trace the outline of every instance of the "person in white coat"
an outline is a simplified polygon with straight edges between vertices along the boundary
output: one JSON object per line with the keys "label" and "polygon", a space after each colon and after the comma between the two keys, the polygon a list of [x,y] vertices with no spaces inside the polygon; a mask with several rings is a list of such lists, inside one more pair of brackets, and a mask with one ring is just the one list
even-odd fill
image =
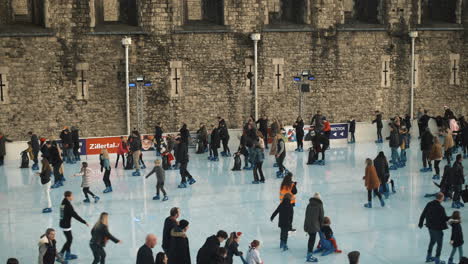
{"label": "person in white coat", "polygon": [[83,190],[83,192],[85,196],[85,200],[82,201],[85,203],[90,203],[90,200],[88,194],[92,196],[96,204],[100,199],[100,198],[90,191],[91,177],[91,176],[93,172],[88,166],[88,162],[82,162],[82,167],[79,173],[73,175],[76,176],[82,176],[82,182],[81,186]]}

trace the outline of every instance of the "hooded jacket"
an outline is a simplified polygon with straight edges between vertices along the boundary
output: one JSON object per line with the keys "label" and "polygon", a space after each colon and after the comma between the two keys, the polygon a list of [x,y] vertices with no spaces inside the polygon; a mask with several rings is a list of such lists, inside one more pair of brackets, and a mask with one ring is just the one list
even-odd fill
{"label": "hooded jacket", "polygon": [[433,142],[433,135],[428,131],[424,131],[422,135],[421,134],[421,139],[420,143],[421,149],[422,151],[427,150],[425,151],[431,150],[431,149]]}
{"label": "hooded jacket", "polygon": [[71,203],[65,198],[64,198],[61,205],[60,210],[60,227],[64,229],[68,229],[71,228],[71,219],[74,218],[78,221],[84,224],[88,223],[80,217],[75,211]]}
{"label": "hooded jacket", "polygon": [[[38,243],[39,252],[38,263],[39,264],[54,264],[57,256],[58,258],[59,256],[57,253],[56,244],[56,240],[54,240],[50,241],[45,234],[40,239]],[[63,263],[63,259],[59,258],[58,261]]]}
{"label": "hooded jacket", "polygon": [[457,220],[451,220],[450,219],[449,224],[452,228],[452,231],[450,240],[453,241],[452,247],[459,247],[463,245],[464,244],[462,228],[461,223],[461,221]]}
{"label": "hooded jacket", "polygon": [[292,205],[290,199],[286,198],[284,198],[277,208],[273,213],[270,219],[272,222],[278,213],[279,215],[278,227],[283,228],[290,230],[292,229],[292,225],[293,219],[294,210]]}
{"label": "hooded jacket", "polygon": [[304,224],[304,231],[308,233],[314,233],[320,231],[323,221],[324,217],[324,213],[323,204],[321,200],[316,198],[310,198],[309,203],[307,207],[306,212]]}
{"label": "hooded jacket", "polygon": [[376,172],[381,183],[385,183],[388,181],[389,177],[389,168],[388,163],[385,157],[377,156],[373,161]]}
{"label": "hooded jacket", "polygon": [[212,262],[215,258],[217,254],[220,244],[219,240],[214,234],[206,239],[206,241],[203,246],[199,249],[197,256],[197,264],[208,264]]}
{"label": "hooded jacket", "polygon": [[439,201],[435,200],[432,200],[434,201],[429,202],[424,209],[420,217],[419,223],[419,227],[422,228],[424,221],[426,221],[426,225],[428,229],[439,230],[444,230],[448,228],[447,226],[447,222],[450,218],[447,216],[444,208]]}
{"label": "hooded jacket", "polygon": [[168,255],[168,264],[191,264],[191,258],[190,254],[189,241],[187,237],[185,236],[172,236],[172,233],[176,232],[178,233],[183,232],[182,228],[176,227],[171,232],[171,237],[170,248],[167,255]]}

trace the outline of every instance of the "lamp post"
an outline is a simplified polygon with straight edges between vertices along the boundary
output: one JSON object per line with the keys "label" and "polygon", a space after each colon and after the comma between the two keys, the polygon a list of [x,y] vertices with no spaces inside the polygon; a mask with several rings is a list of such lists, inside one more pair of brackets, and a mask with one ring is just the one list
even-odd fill
{"label": "lamp post", "polygon": [[122,45],[124,46],[125,50],[125,64],[126,84],[126,89],[125,87],[126,93],[126,115],[127,131],[127,135],[129,135],[131,130],[130,125],[130,112],[129,91],[129,46],[130,46],[132,42],[131,38],[127,37],[122,38]]}
{"label": "lamp post", "polygon": [[255,120],[258,120],[258,83],[257,85],[258,79],[258,42],[261,38],[261,35],[258,33],[252,33],[250,36],[251,40],[255,41],[254,42],[254,95],[255,115]]}
{"label": "lamp post", "polygon": [[415,65],[415,40],[418,36],[418,32],[416,31],[411,31],[409,34],[409,35],[411,39],[411,92],[410,111],[410,119],[412,120],[414,116],[414,85],[415,75],[414,71]]}

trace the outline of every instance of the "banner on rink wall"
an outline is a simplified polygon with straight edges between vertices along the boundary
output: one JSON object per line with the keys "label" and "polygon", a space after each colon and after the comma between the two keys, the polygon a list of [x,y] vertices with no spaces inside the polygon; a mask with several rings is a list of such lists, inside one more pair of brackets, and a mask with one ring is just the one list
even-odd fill
{"label": "banner on rink wall", "polygon": [[[86,146],[86,139],[80,139],[80,147],[78,151],[79,151],[80,155],[87,155]],[[62,141],[60,140],[58,140],[56,141],[59,147],[63,149]]]}
{"label": "banner on rink wall", "polygon": [[330,139],[347,139],[348,137],[348,124],[344,123],[346,124],[332,124],[331,127],[331,132]]}
{"label": "banner on rink wall", "polygon": [[93,155],[100,154],[101,149],[106,148],[107,148],[109,153],[116,153],[121,141],[120,137],[106,137],[104,138],[90,138],[86,139],[86,155]]}

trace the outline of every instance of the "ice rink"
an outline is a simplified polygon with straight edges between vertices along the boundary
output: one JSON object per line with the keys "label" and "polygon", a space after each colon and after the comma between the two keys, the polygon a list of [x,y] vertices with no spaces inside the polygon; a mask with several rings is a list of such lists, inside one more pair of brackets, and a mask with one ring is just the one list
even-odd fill
{"label": "ice rink", "polygon": [[[305,210],[309,199],[315,192],[320,192],[324,203],[325,215],[330,217],[335,236],[343,253],[318,258],[321,263],[340,264],[347,263],[347,253],[354,250],[361,251],[361,264],[378,263],[424,263],[429,238],[427,228],[419,229],[417,225],[420,214],[429,199],[423,197],[425,193],[432,193],[438,191],[432,182],[432,173],[419,173],[422,164],[418,140],[412,140],[406,168],[391,172],[391,177],[395,180],[397,193],[390,196],[384,209],[375,201],[373,210],[362,207],[367,199],[367,193],[363,184],[364,162],[367,157],[374,158],[380,150],[384,150],[388,159],[390,155],[388,144],[360,143],[345,145],[336,145],[332,140],[326,166],[306,166],[308,152],[298,153],[293,151],[296,143],[289,143],[286,166],[293,174],[299,185],[293,225],[298,231],[290,235],[288,243],[290,250],[283,253],[279,248],[280,231],[277,225],[277,219],[272,223],[269,218],[279,203],[279,189],[281,180],[276,178],[273,157],[269,155],[264,164],[266,184],[252,185],[252,171],[232,172],[233,158],[220,158],[219,162],[207,161],[207,154],[196,155],[191,149],[188,169],[198,182],[187,189],[176,189],[180,180],[179,171],[166,171],[166,188],[170,198],[168,202],[154,201],[156,178],[132,177],[130,171],[124,171],[120,165],[117,170],[112,166],[111,179],[114,192],[103,195],[104,186],[97,156],[88,156],[88,161],[96,172],[91,190],[102,198],[99,203],[84,204],[80,186],[82,178],[70,176],[79,171],[79,164],[65,166],[66,186],[52,190],[53,213],[43,214],[44,201],[40,180],[30,169],[19,169],[20,161],[7,161],[5,166],[0,167],[0,262],[4,263],[8,257],[17,257],[22,264],[37,263],[38,250],[37,243],[46,228],[52,227],[58,231],[57,241],[59,250],[65,239],[59,227],[59,206],[65,190],[72,190],[75,195],[74,205],[76,210],[90,225],[94,224],[101,212],[109,212],[109,226],[112,234],[122,240],[123,244],[107,243],[107,264],[124,264],[135,263],[136,253],[148,233],[157,234],[159,242],[153,253],[161,251],[163,221],[169,214],[170,207],[181,207],[182,218],[190,221],[190,228],[188,232],[193,264],[197,253],[207,237],[222,229],[228,232],[239,231],[244,233],[239,249],[246,252],[250,241],[257,238],[262,244],[260,252],[265,264],[304,263],[307,249],[307,237],[303,230]],[[70,263],[90,264],[93,256],[89,247],[90,229],[76,221],[72,221],[73,237],[72,252],[80,257]],[[150,172],[155,158],[155,152],[143,152],[147,168],[142,174]],[[445,230],[444,237],[443,260],[447,260],[451,248],[449,244],[450,230]],[[461,209],[463,221],[468,222],[467,209]],[[453,213],[447,201],[444,205],[448,214]],[[233,138],[231,149],[237,149],[237,140]],[[111,163],[115,163],[115,155],[111,155]],[[464,160],[465,174],[468,163]],[[441,171],[447,162],[442,161]],[[237,257],[234,263],[242,263]],[[467,233],[467,225],[463,224]],[[458,264],[458,254],[455,259]]]}

